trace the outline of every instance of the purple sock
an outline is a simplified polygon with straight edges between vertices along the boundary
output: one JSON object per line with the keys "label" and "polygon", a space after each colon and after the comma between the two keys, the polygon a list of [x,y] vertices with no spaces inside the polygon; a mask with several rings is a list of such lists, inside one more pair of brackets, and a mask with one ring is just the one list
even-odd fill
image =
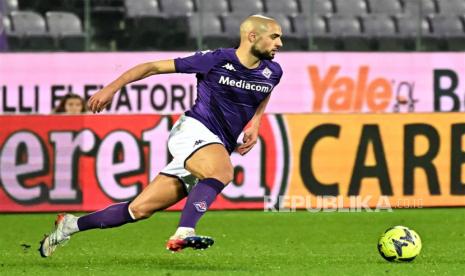
{"label": "purple sock", "polygon": [[189,194],[187,200],[186,204],[182,212],[179,227],[186,227],[195,228],[198,221],[215,199],[225,186],[223,183],[216,179],[212,178],[207,178],[198,182],[193,188]]}
{"label": "purple sock", "polygon": [[130,216],[129,210],[129,202],[123,202],[121,203],[113,204],[102,210],[97,211],[78,218],[77,222],[79,231],[90,230],[88,229],[102,228],[100,229],[115,227],[128,223],[136,221]]}

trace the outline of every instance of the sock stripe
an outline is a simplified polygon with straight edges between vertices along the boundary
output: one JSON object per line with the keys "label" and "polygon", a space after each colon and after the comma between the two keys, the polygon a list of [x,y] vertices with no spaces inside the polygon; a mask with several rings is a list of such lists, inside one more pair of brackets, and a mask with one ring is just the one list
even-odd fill
{"label": "sock stripe", "polygon": [[128,203],[128,212],[131,218],[135,221],[136,219]]}

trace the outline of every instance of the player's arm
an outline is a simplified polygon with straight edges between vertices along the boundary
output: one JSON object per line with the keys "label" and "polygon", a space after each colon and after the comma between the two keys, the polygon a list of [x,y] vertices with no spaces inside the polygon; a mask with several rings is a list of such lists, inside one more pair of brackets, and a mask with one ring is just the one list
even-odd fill
{"label": "player's arm", "polygon": [[243,155],[250,151],[257,142],[258,138],[259,128],[261,123],[261,119],[263,115],[270,98],[269,94],[260,104],[250,122],[248,128],[244,131],[243,144],[237,147],[236,151],[240,154]]}
{"label": "player's arm", "polygon": [[124,86],[135,81],[143,79],[153,75],[169,73],[173,73],[176,71],[175,68],[174,60],[163,60],[161,61],[157,61],[145,63],[140,64],[132,68],[125,72],[115,80],[106,86],[96,93],[89,99],[88,104],[90,110],[95,113],[101,112],[111,101],[112,97]]}
{"label": "player's arm", "polygon": [[265,111],[267,105],[269,101],[271,94],[270,94],[261,102],[254,115],[250,122],[251,122],[251,127],[257,129],[257,133],[261,123],[261,119]]}

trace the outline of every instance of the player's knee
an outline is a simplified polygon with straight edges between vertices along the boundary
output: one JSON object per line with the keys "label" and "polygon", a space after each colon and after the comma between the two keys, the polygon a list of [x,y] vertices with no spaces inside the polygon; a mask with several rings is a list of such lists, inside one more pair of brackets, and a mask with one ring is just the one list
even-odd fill
{"label": "player's knee", "polygon": [[141,205],[135,204],[131,204],[129,207],[130,210],[132,215],[133,215],[136,220],[140,220],[149,218],[154,212],[154,211],[145,207]]}
{"label": "player's knee", "polygon": [[230,183],[233,179],[234,175],[233,169],[232,168],[222,172],[221,178],[223,179],[219,180],[226,185]]}
{"label": "player's knee", "polygon": [[206,171],[202,177],[202,179],[205,178],[214,178],[220,181],[224,184],[226,185],[232,181],[233,179],[233,168],[231,167],[225,167],[221,168],[211,168],[210,170],[206,170]]}

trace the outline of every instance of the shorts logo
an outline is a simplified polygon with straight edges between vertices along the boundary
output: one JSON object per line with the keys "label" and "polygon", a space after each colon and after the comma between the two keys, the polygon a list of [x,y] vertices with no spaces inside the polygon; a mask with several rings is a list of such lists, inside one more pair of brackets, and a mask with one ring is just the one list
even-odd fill
{"label": "shorts logo", "polygon": [[195,142],[193,147],[195,147],[205,142],[204,140],[199,140],[195,141]]}
{"label": "shorts logo", "polygon": [[202,201],[198,202],[194,202],[193,204],[197,211],[202,213],[207,211],[207,203],[205,201]]}

